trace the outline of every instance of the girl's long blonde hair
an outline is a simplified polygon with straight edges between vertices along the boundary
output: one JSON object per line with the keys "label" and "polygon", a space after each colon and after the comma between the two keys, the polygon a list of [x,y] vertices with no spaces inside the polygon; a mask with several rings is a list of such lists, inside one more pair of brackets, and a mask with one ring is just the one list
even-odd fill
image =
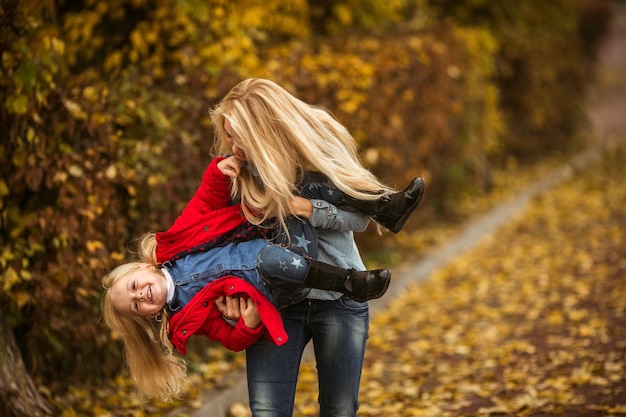
{"label": "girl's long blonde hair", "polygon": [[289,202],[306,170],[323,173],[341,191],[353,197],[363,200],[373,200],[393,190],[383,184],[363,166],[358,156],[356,143],[349,131],[326,110],[303,102],[272,81],[261,79],[247,79],[236,85],[210,113],[216,136],[216,153],[225,154],[231,153],[231,148],[226,139],[225,120],[229,121],[232,128],[232,139],[245,154],[252,169],[242,170],[233,189],[233,195],[238,193],[241,197],[243,211],[251,223],[259,224],[268,219],[277,218],[282,222],[289,213]]}
{"label": "girl's long blonde hair", "polygon": [[157,397],[167,400],[178,394],[186,380],[186,365],[183,359],[174,355],[173,345],[169,339],[167,331],[168,316],[164,310],[161,314],[162,321],[148,320],[142,317],[123,314],[114,308],[111,298],[111,288],[117,280],[137,270],[146,264],[157,267],[156,254],[156,238],[154,233],[149,233],[140,239],[137,251],[137,261],[121,265],[104,277],[103,282],[104,292],[102,300],[102,312],[104,320],[108,327],[120,336],[124,344],[126,362],[129,368],[131,376],[141,393],[149,397]]}

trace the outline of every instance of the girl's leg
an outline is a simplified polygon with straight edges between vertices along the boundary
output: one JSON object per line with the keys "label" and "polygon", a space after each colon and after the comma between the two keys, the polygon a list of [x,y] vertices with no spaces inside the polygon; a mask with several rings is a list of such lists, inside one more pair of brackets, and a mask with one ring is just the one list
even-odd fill
{"label": "girl's leg", "polygon": [[301,196],[310,199],[321,199],[338,206],[350,207],[363,214],[367,215],[384,227],[395,233],[399,232],[412,212],[416,209],[421,200],[425,186],[423,178],[415,178],[404,190],[394,193],[385,195],[376,200],[360,200],[353,198],[330,185],[322,174],[310,173],[304,180],[309,182],[301,187]]}
{"label": "girl's leg", "polygon": [[278,285],[295,284],[297,288],[314,288],[342,292],[357,301],[363,302],[372,299],[381,297],[386,291],[390,283],[391,273],[388,269],[359,271],[337,267],[301,256],[287,249],[274,245],[269,244],[258,252],[257,268],[262,277],[271,288]]}
{"label": "girl's leg", "polygon": [[318,241],[318,236],[317,231],[308,221],[300,219],[294,216],[290,216],[287,220],[287,224],[289,239],[285,233],[282,233],[280,241],[283,245],[287,245],[293,251],[313,259],[316,259],[318,255],[317,249]]}

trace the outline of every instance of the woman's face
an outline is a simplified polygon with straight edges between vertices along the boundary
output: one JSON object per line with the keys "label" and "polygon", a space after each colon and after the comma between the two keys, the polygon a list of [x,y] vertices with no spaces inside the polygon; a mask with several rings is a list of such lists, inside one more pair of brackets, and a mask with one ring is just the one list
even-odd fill
{"label": "woman's face", "polygon": [[150,266],[147,265],[119,278],[111,287],[111,300],[113,305],[116,310],[124,314],[144,317],[148,319],[151,319],[162,310],[166,303],[167,291],[167,284],[164,276],[156,271]]}
{"label": "woman's face", "polygon": [[225,118],[224,125],[224,129],[226,133],[226,138],[225,139],[228,144],[231,148],[233,155],[238,159],[245,161],[247,160],[245,152],[241,149],[233,138],[233,132],[231,124],[229,120]]}

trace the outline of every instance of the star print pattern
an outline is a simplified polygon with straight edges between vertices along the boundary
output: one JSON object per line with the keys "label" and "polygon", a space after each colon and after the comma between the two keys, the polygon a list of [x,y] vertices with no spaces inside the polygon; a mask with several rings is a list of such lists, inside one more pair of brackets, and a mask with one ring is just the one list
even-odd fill
{"label": "star print pattern", "polygon": [[[308,221],[293,217],[288,220],[287,231],[282,231],[282,243],[290,247],[296,253],[303,254],[316,260],[318,254],[317,244],[318,246],[317,232]],[[338,203],[342,195],[341,191],[329,186],[327,177],[322,174],[318,173],[307,172],[301,184],[301,196],[308,199],[327,201],[330,205]]]}
{"label": "star print pattern", "polygon": [[289,283],[292,285],[302,283],[305,279],[310,265],[306,258],[290,250],[274,245],[269,245],[262,249],[257,256],[257,267],[264,279],[272,281],[272,283],[280,282],[284,284]]}
{"label": "star print pattern", "polygon": [[307,252],[309,252],[309,248],[308,245],[312,242],[309,240],[307,240],[305,235],[303,232],[303,234],[299,236],[295,236],[297,241],[297,246],[302,248]]}
{"label": "star print pattern", "polygon": [[294,257],[291,264],[292,265],[297,269],[295,270],[299,270],[299,269],[304,267],[303,263],[301,258],[296,258]]}

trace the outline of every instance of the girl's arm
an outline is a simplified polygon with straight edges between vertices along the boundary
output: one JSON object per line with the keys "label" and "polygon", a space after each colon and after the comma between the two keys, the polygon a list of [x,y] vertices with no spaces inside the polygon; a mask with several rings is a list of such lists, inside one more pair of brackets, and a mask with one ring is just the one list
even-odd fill
{"label": "girl's arm", "polygon": [[220,317],[216,319],[213,319],[211,325],[207,326],[207,330],[204,335],[213,340],[219,341],[225,348],[237,352],[242,351],[256,342],[263,335],[265,328],[261,323],[257,328],[253,329],[248,328],[244,323],[242,319],[238,320],[236,326],[232,327],[224,318]]}
{"label": "girl's arm", "polygon": [[[265,331],[265,327],[262,324],[258,310],[252,300],[241,297],[222,296],[215,300],[216,307],[223,317],[221,320],[217,319],[213,325],[209,326],[206,336],[214,340],[221,342],[224,347],[237,352],[245,349],[257,341]],[[236,324],[234,327],[224,319],[235,320]]]}
{"label": "girl's arm", "polygon": [[218,157],[213,159],[203,174],[202,181],[194,196],[189,202],[187,207],[199,212],[205,212],[225,207],[230,205],[232,180],[234,167],[232,161],[233,157]]}
{"label": "girl's arm", "polygon": [[253,329],[257,328],[262,323],[259,311],[254,302],[251,298],[226,295],[220,295],[215,301],[218,310],[226,320],[235,323],[241,318],[247,327]]}

